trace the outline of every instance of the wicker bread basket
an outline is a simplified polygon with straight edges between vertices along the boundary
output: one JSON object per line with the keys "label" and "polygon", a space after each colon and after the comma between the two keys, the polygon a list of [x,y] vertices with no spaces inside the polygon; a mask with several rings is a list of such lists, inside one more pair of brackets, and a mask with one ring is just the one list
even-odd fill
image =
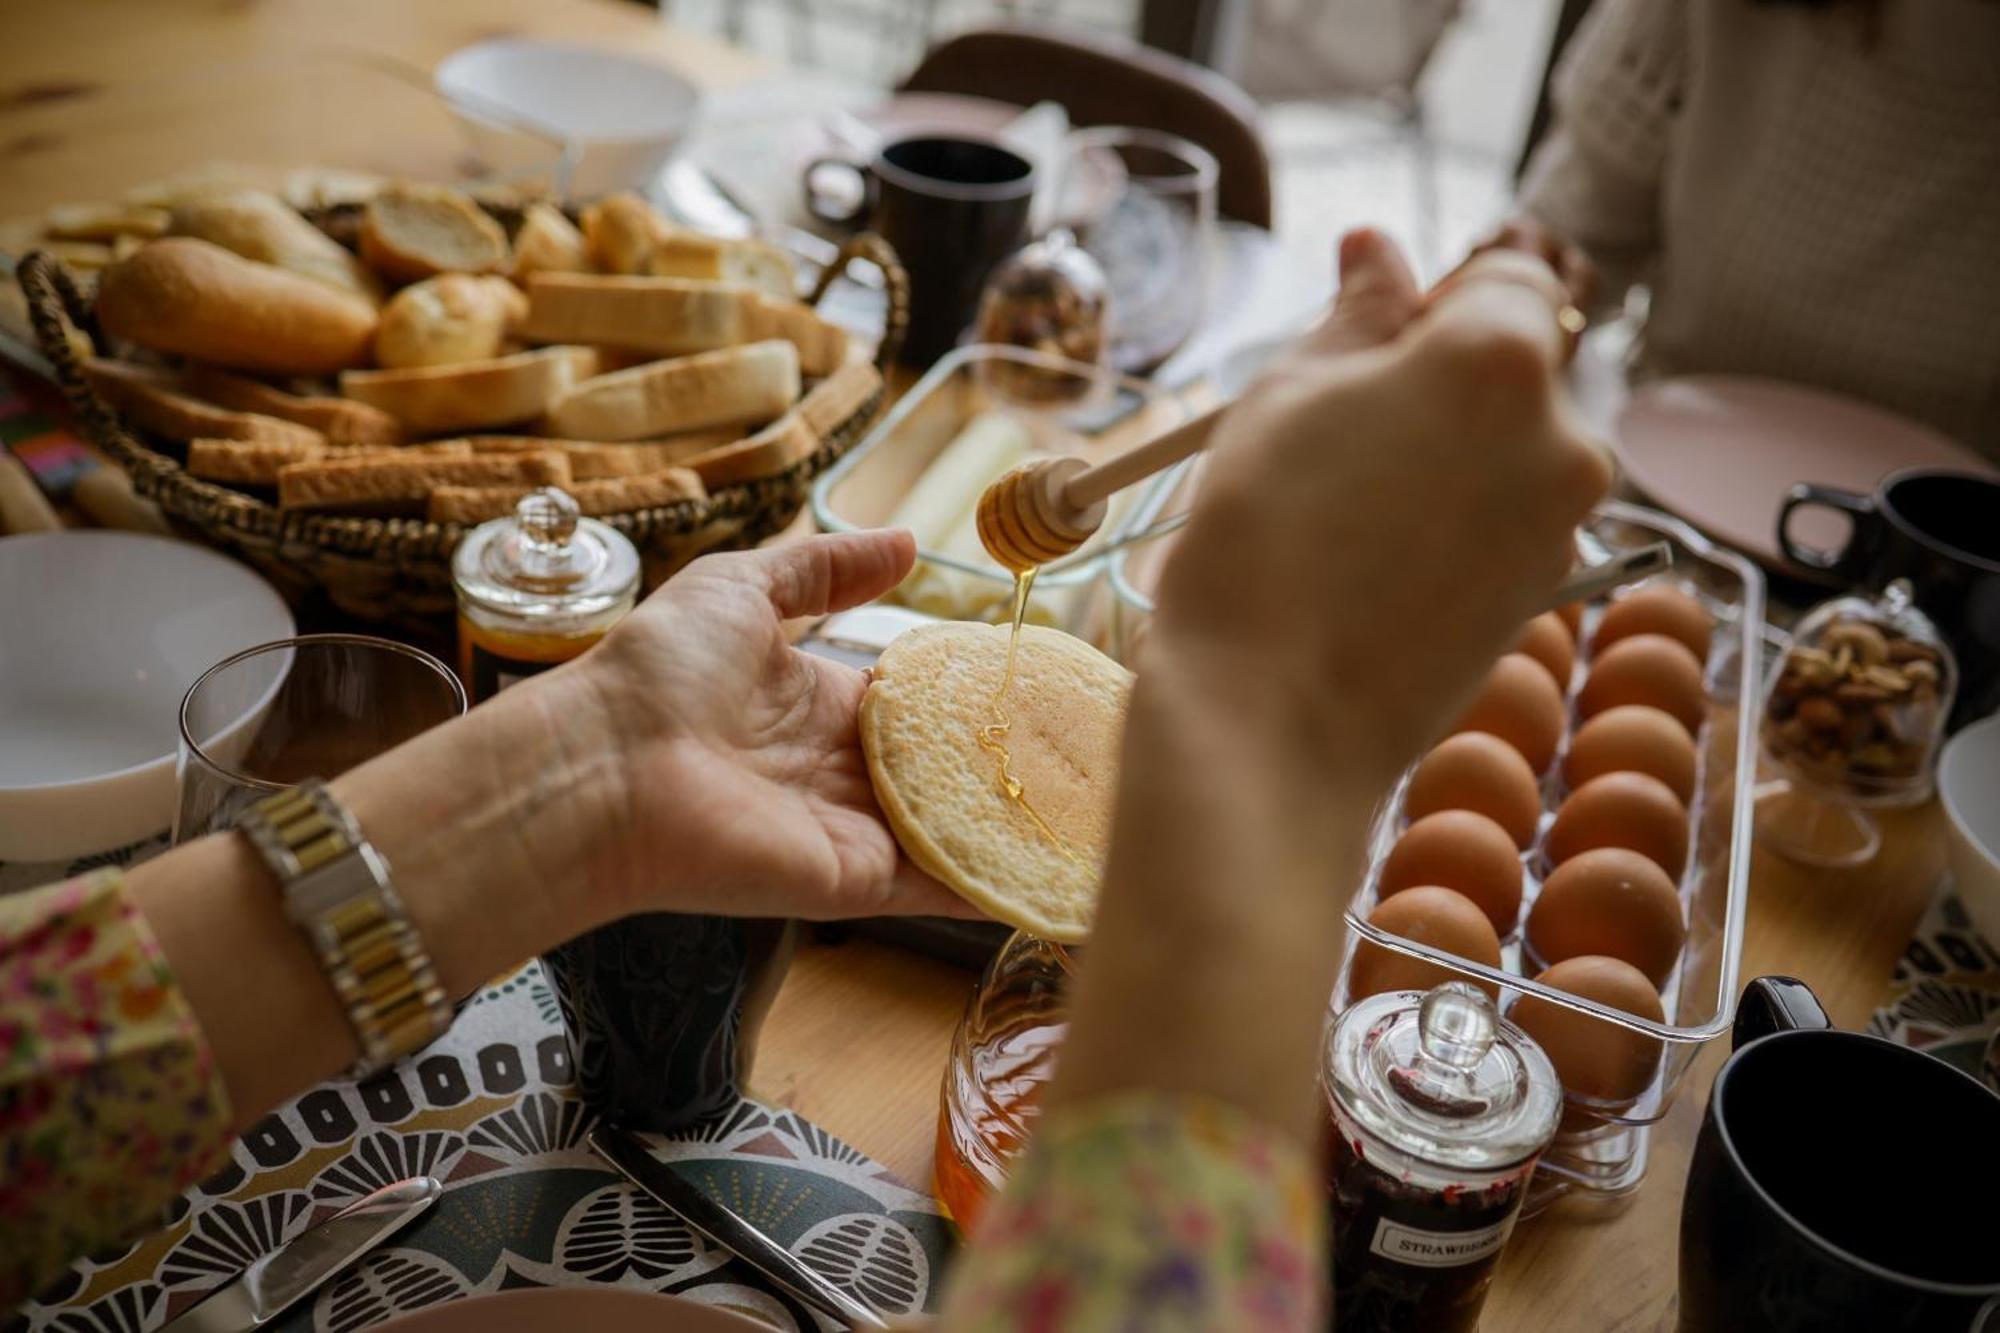
{"label": "wicker bread basket", "polygon": [[[48,252],[35,251],[22,258],[17,273],[36,335],[88,437],[127,470],[138,493],[153,499],[177,529],[250,562],[292,597],[320,587],[340,609],[358,618],[432,629],[454,613],[450,558],[466,527],[408,518],[368,518],[284,510],[248,494],[188,475],[179,461],[181,449],[128,425],[82,374],[76,330],[97,341],[91,305],[67,269]],[[879,391],[827,435],[816,452],[780,475],[714,489],[705,499],[599,516],[637,544],[652,576],[672,569],[704,551],[752,546],[789,526],[808,498],[811,481],[864,435],[883,404]],[[875,357],[879,367],[891,365],[908,325],[908,277],[891,248],[880,237],[863,233],[850,240],[821,276],[809,300],[817,306],[833,282],[856,260],[870,260],[882,271],[887,299],[886,329]]]}

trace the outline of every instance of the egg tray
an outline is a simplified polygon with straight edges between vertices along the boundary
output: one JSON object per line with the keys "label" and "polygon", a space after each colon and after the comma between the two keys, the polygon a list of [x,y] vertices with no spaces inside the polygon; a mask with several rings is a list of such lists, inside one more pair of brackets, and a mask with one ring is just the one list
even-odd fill
{"label": "egg tray", "polygon": [[1708,712],[1697,738],[1698,780],[1690,808],[1691,855],[1679,885],[1688,934],[1682,955],[1661,991],[1666,1022],[1652,1022],[1532,981],[1541,966],[1525,944],[1525,921],[1549,869],[1542,846],[1555,811],[1570,791],[1560,772],[1577,722],[1575,700],[1593,658],[1587,646],[1604,603],[1586,607],[1571,678],[1565,690],[1566,728],[1557,757],[1540,777],[1543,811],[1534,842],[1523,855],[1523,905],[1514,929],[1502,938],[1502,968],[1490,968],[1381,931],[1364,919],[1378,902],[1377,879],[1382,861],[1406,824],[1402,807],[1408,774],[1379,812],[1370,836],[1370,871],[1348,908],[1349,944],[1336,991],[1336,1011],[1345,1005],[1354,951],[1363,939],[1500,988],[1503,1012],[1524,995],[1533,995],[1605,1023],[1607,1037],[1620,1028],[1658,1042],[1661,1056],[1653,1081],[1635,1099],[1611,1104],[1570,1094],[1568,1125],[1588,1125],[1562,1133],[1544,1159],[1536,1180],[1552,1177],[1570,1189],[1616,1196],[1636,1188],[1645,1173],[1648,1126],[1666,1114],[1685,1072],[1703,1043],[1728,1031],[1733,1016],[1752,843],[1751,824],[1764,619],[1764,578],[1755,565],[1662,512],[1611,500],[1596,508],[1579,539],[1593,559],[1663,540],[1672,549],[1673,567],[1664,578],[1697,597],[1716,618],[1704,672]]}

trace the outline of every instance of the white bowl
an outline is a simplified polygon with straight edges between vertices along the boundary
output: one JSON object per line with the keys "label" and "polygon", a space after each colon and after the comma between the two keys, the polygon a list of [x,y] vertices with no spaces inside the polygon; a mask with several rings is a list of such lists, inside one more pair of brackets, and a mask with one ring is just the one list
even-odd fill
{"label": "white bowl", "polygon": [[1944,747],[1939,764],[1938,787],[1947,818],[1947,849],[1957,891],[1975,928],[1988,943],[2000,948],[2000,713],[1962,729]]}
{"label": "white bowl", "polygon": [[656,178],[694,122],[700,98],[697,88],[678,73],[649,61],[590,46],[530,39],[498,38],[464,47],[442,59],[433,74],[436,89],[451,103],[480,157],[503,174],[547,169],[557,151],[567,144],[576,154],[566,193],[586,198],[626,188],[643,189]]}
{"label": "white bowl", "polygon": [[165,830],[174,818],[178,704],[190,684],[213,663],[244,648],[292,636],[295,622],[281,597],[247,566],[186,542],[111,531],[78,531],[0,538],[0,860],[56,861],[114,848]]}

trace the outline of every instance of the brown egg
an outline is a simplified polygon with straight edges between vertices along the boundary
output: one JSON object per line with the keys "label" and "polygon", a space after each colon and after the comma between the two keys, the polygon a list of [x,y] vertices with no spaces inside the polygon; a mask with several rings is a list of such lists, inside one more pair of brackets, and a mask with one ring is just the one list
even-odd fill
{"label": "brown egg", "polygon": [[1577,700],[1579,716],[1589,719],[1613,707],[1638,704],[1659,708],[1677,719],[1692,736],[1698,731],[1707,707],[1702,666],[1679,641],[1658,634],[1641,634],[1620,640],[1595,657]]}
{"label": "brown egg", "polygon": [[1519,752],[1499,738],[1484,732],[1465,732],[1447,738],[1423,758],[1414,769],[1405,792],[1404,813],[1413,821],[1443,810],[1468,810],[1487,816],[1502,827],[1523,850],[1533,841],[1541,812],[1541,799],[1535,775]]}
{"label": "brown egg", "polygon": [[[1380,901],[1367,920],[1384,931],[1496,968],[1501,963],[1500,942],[1484,912],[1466,896],[1437,886],[1417,886]],[[1364,939],[1357,946],[1349,973],[1350,1001],[1391,990],[1428,990],[1446,981],[1463,978],[1439,965],[1389,950]],[[1482,982],[1481,987],[1497,997],[1497,986]]]}
{"label": "brown egg", "polygon": [[1606,709],[1584,723],[1573,735],[1563,763],[1563,775],[1573,789],[1609,772],[1630,771],[1643,772],[1664,782],[1685,806],[1691,801],[1696,784],[1698,757],[1694,741],[1676,719],[1661,710],[1645,705],[1625,705]]}
{"label": "brown egg", "polygon": [[1384,899],[1417,886],[1442,886],[1460,893],[1479,906],[1500,936],[1512,931],[1518,918],[1522,894],[1523,871],[1513,838],[1492,818],[1467,810],[1448,810],[1430,814],[1408,826],[1384,859],[1378,879],[1378,894]]}
{"label": "brown egg", "polygon": [[1574,642],[1579,635],[1584,609],[1584,602],[1570,602],[1556,608],[1553,613],[1561,619],[1570,632]]}
{"label": "brown egg", "polygon": [[1668,584],[1649,584],[1613,601],[1598,619],[1591,642],[1592,651],[1599,654],[1614,643],[1641,634],[1659,634],[1673,639],[1689,649],[1700,663],[1707,662],[1715,618],[1696,598]]}
{"label": "brown egg", "polygon": [[1548,612],[1534,618],[1527,623],[1512,650],[1530,657],[1547,669],[1560,690],[1566,692],[1570,682],[1575,656],[1574,634],[1554,612]]}
{"label": "brown egg", "polygon": [[1560,866],[1582,853],[1602,847],[1617,847],[1640,853],[1655,863],[1677,884],[1686,867],[1690,840],[1688,815],[1671,789],[1658,779],[1639,772],[1614,772],[1595,778],[1574,790],[1559,808],[1543,845],[1550,864]]}
{"label": "brown egg", "polygon": [[[1650,1084],[1661,1057],[1664,1044],[1598,1017],[1578,1012],[1524,993],[1510,1009],[1508,1017],[1543,1048],[1569,1093],[1610,1102],[1630,1101]],[[1603,956],[1578,956],[1553,965],[1534,979],[1538,982],[1654,1022],[1665,1022],[1664,1010],[1658,992],[1638,969],[1617,959]]]}
{"label": "brown egg", "polygon": [[1674,881],[1649,858],[1622,848],[1606,847],[1584,852],[1562,863],[1546,880],[1529,913],[1526,925],[1527,941],[1541,961],[1553,963],[1584,955],[1606,955],[1636,966],[1656,987],[1664,984],[1680,955],[1686,937],[1682,910]]}
{"label": "brown egg", "polygon": [[1500,737],[1519,751],[1536,773],[1544,772],[1553,758],[1566,723],[1563,697],[1545,669],[1533,659],[1519,653],[1507,653],[1495,663],[1469,709],[1450,730],[1454,733],[1479,730]]}

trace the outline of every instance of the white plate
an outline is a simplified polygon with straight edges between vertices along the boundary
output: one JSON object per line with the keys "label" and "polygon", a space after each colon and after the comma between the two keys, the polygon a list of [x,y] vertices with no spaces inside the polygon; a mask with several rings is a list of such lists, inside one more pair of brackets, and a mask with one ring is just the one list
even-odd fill
{"label": "white plate", "polygon": [[1939,765],[1938,790],[1947,818],[1947,851],[1957,891],[1977,932],[1990,944],[2000,949],[2000,714],[1965,727],[1944,746]]}
{"label": "white plate", "polygon": [[435,88],[453,105],[479,156],[501,173],[546,167],[551,143],[569,145],[576,155],[566,192],[574,198],[588,198],[625,188],[643,189],[655,179],[695,122],[700,96],[695,86],[675,71],[646,60],[591,46],[534,39],[498,38],[467,46],[445,57],[434,70]]}
{"label": "white plate", "polygon": [[295,624],[280,595],[246,566],[190,543],[120,532],[74,531],[0,539],[0,860],[55,861],[120,846],[163,830],[173,821],[178,704],[189,685],[211,664],[246,647],[292,636]]}

